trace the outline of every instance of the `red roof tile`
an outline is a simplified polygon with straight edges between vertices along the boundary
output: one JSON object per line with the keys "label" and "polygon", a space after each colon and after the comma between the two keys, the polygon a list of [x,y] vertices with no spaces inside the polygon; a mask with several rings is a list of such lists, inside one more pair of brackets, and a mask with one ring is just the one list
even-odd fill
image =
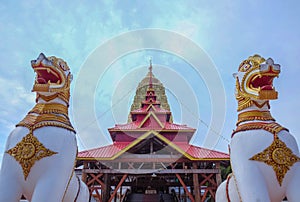
{"label": "red roof tile", "polygon": [[[182,142],[173,142],[173,144],[183,151],[186,154],[196,160],[199,159],[211,160],[220,159],[229,159],[230,158],[228,154],[221,152],[204,148]],[[115,142],[114,144],[89,150],[79,152],[77,158],[80,159],[108,159],[112,158],[118,153],[122,151],[127,146],[131,143],[129,142]]]}
{"label": "red roof tile", "polygon": [[101,147],[84,151],[79,152],[77,156],[78,159],[83,158],[104,158],[110,158],[112,157],[125,148],[131,142],[117,142],[113,144]]}
{"label": "red roof tile", "polygon": [[164,126],[164,129],[169,130],[193,130],[195,129],[187,126],[188,125],[183,125],[177,124],[166,122]]}
{"label": "red roof tile", "polygon": [[[162,130],[195,130],[194,128],[189,127],[186,125],[182,125],[166,122],[163,129],[159,128],[161,127],[154,128],[156,127],[146,127],[146,129],[151,129],[155,130],[156,129],[161,131]],[[111,130],[136,130],[141,129],[137,127],[139,126],[141,122],[137,122],[136,120],[136,122],[132,122],[127,124],[116,124],[115,127],[108,129]]]}
{"label": "red roof tile", "polygon": [[196,145],[191,145],[187,143],[181,142],[180,143],[176,142],[173,143],[175,144],[189,155],[194,158],[201,159],[228,159],[230,158],[228,154],[221,152],[201,147],[195,146]]}
{"label": "red roof tile", "polygon": [[132,130],[137,129],[140,123],[141,122],[130,122],[132,123],[124,124],[116,124],[115,127],[108,129],[111,130]]}

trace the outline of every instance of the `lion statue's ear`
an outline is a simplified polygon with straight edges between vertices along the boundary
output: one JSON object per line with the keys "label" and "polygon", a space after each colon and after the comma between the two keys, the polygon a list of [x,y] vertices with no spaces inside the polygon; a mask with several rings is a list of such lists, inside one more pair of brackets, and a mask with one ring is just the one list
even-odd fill
{"label": "lion statue's ear", "polygon": [[239,96],[240,94],[241,88],[240,90],[240,85],[238,76],[235,77],[236,81],[236,96]]}
{"label": "lion statue's ear", "polygon": [[73,74],[69,73],[69,79],[71,83],[73,79]]}

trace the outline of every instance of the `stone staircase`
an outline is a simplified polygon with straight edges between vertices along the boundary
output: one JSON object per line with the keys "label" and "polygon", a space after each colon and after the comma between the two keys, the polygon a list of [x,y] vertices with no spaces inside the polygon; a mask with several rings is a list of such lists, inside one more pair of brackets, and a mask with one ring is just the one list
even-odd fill
{"label": "stone staircase", "polygon": [[[127,201],[125,202],[163,202],[174,202],[172,195],[168,194],[162,194],[162,197],[159,194],[144,194],[134,193],[129,195]],[[163,199],[162,201],[161,198]]]}

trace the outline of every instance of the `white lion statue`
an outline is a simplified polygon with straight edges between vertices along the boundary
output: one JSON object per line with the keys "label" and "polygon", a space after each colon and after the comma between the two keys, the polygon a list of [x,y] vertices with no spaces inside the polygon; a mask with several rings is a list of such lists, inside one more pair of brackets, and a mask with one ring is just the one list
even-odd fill
{"label": "white lion statue", "polygon": [[70,93],[70,84],[72,77],[68,65],[63,60],[53,56],[47,58],[42,52],[36,60],[31,61],[32,67],[36,74],[36,79],[32,90],[37,93],[36,104],[28,113],[24,119],[16,125],[16,127],[8,137],[1,167],[0,174],[0,202],[19,202],[23,194],[30,202],[88,202],[89,194],[87,187],[76,175],[74,171],[74,166],[77,153],[77,144],[75,135],[75,131],[70,122],[68,115],[68,109]]}
{"label": "white lion statue", "polygon": [[277,99],[277,93],[273,86],[273,79],[279,76],[280,70],[280,65],[274,63],[271,58],[266,60],[258,55],[254,55],[241,63],[239,67],[238,73],[234,74],[236,81],[236,98],[238,102],[238,117],[237,126],[232,135],[230,146],[230,153],[232,173],[218,188],[216,195],[216,202],[224,202],[228,201],[235,202],[241,201],[246,202],[281,202],[286,196],[289,202],[300,202],[300,163],[299,152],[296,140],[287,129],[278,124],[271,115],[270,110],[269,100]]}

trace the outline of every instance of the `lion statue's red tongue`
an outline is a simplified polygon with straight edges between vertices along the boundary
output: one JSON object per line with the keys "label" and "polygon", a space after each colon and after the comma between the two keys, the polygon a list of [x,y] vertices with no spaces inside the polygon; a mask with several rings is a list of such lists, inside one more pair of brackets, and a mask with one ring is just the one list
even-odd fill
{"label": "lion statue's red tongue", "polygon": [[273,89],[272,85],[264,85],[266,86],[262,86],[261,89],[262,90],[272,90]]}
{"label": "lion statue's red tongue", "polygon": [[47,82],[44,78],[38,77],[40,78],[37,78],[38,83],[41,84],[46,84]]}

